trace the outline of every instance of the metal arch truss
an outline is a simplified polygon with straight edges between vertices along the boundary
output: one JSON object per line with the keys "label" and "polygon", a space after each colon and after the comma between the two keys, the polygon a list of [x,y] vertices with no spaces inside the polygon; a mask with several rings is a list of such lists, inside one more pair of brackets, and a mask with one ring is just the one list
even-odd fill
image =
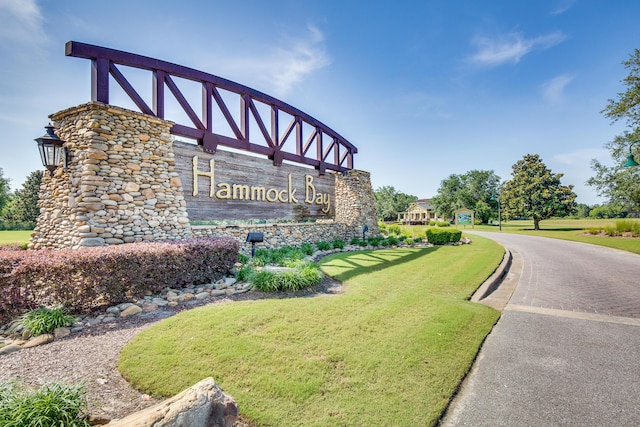
{"label": "metal arch truss", "polygon": [[[65,47],[65,55],[91,60],[91,99],[109,105],[109,75],[115,80],[141,112],[163,119],[165,114],[165,87],[169,90],[193,125],[174,124],[171,129],[172,134],[194,139],[208,152],[214,153],[219,145],[265,155],[279,167],[284,159],[314,167],[323,175],[327,169],[340,172],[353,169],[353,157],[358,149],[326,125],[301,111],[277,99],[253,89],[217,76],[179,65],[131,53],[73,41],[68,41]],[[119,65],[152,71],[152,107],[148,105],[116,66]],[[176,84],[174,77],[198,82],[202,87],[202,116],[196,113]],[[221,90],[239,97],[240,111],[238,124],[221,95]],[[218,114],[222,116],[234,137],[225,136],[214,132],[213,115],[216,108]],[[264,120],[257,105],[266,106],[270,111],[270,120]],[[250,131],[255,131],[256,125],[264,141],[257,144]],[[280,112],[285,113],[286,128],[281,128]],[[295,139],[295,151],[291,146]],[[264,123],[270,123],[270,130]]]}

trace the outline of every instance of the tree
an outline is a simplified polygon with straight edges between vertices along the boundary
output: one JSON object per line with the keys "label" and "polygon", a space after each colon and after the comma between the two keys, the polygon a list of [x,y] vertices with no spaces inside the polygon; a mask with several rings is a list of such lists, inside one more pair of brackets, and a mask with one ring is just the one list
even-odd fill
{"label": "tree", "polygon": [[28,176],[21,189],[17,190],[11,200],[6,207],[4,217],[9,220],[23,223],[27,223],[31,226],[35,226],[35,224],[40,212],[37,205],[41,180],[42,180],[42,171],[38,170],[33,172]]}
{"label": "tree", "polygon": [[431,201],[439,217],[448,218],[452,218],[454,211],[461,208],[465,208],[475,210],[475,217],[482,222],[488,222],[492,217],[497,218],[497,202],[491,200],[493,195],[497,193],[497,189],[501,178],[495,174],[493,170],[488,171],[482,170],[471,170],[462,175],[457,175],[453,174],[441,182],[437,195]]}
{"label": "tree", "polygon": [[588,180],[587,184],[595,188],[600,196],[607,197],[610,204],[622,206],[631,211],[640,212],[640,167],[622,167],[629,153],[630,142],[640,140],[640,50],[635,49],[627,61],[623,62],[624,67],[629,70],[629,75],[621,81],[626,87],[626,91],[618,94],[617,99],[609,99],[607,105],[601,113],[614,122],[624,119],[630,129],[615,137],[614,140],[605,144],[614,162],[614,166],[608,167],[596,159],[592,160],[591,166],[596,175]]}
{"label": "tree", "polygon": [[416,201],[418,197],[396,191],[396,189],[392,186],[384,186],[375,190],[374,191],[375,203],[376,205],[378,220],[385,221],[393,221],[397,219],[397,214],[407,209],[410,203]]}
{"label": "tree", "polygon": [[576,209],[576,194],[572,191],[573,185],[565,186],[561,184],[560,180],[563,174],[555,174],[545,165],[537,154],[528,154],[512,166],[512,179],[506,182],[501,193],[502,210],[505,217],[510,218],[521,216],[533,218],[534,224],[534,229],[539,231],[539,221],[556,216],[561,217],[573,214]]}
{"label": "tree", "polygon": [[10,188],[9,183],[10,185],[10,180],[4,177],[2,168],[0,168],[0,217],[2,217],[4,209],[11,197]]}

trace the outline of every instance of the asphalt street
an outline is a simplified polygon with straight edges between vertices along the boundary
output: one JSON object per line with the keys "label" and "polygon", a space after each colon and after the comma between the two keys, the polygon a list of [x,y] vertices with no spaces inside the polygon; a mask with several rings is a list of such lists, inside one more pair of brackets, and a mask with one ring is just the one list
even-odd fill
{"label": "asphalt street", "polygon": [[505,284],[485,300],[503,310],[502,316],[485,342],[472,369],[441,422],[443,426],[640,426],[640,255],[593,245],[531,236],[476,232],[501,244],[513,253],[513,262]]}

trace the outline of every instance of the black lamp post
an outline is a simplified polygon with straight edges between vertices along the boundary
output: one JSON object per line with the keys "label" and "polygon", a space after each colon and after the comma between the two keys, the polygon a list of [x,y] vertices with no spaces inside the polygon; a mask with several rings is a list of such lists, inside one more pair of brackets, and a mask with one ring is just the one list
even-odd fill
{"label": "black lamp post", "polygon": [[626,163],[625,162],[624,167],[630,167],[639,166],[639,164],[634,158],[632,151],[632,147],[636,144],[640,143],[640,140],[635,140],[630,143],[629,152]]}
{"label": "black lamp post", "polygon": [[492,194],[491,199],[492,200],[497,201],[498,205],[498,215],[499,225],[499,229],[500,233],[502,231],[501,220],[501,209],[500,198],[500,194],[498,191],[496,195],[496,193]]}
{"label": "black lamp post", "polygon": [[52,176],[54,171],[59,165],[62,159],[66,164],[66,150],[63,144],[65,143],[56,136],[53,130],[55,128],[50,124],[45,127],[45,134],[40,137],[35,139],[37,143],[43,165],[47,168]]}

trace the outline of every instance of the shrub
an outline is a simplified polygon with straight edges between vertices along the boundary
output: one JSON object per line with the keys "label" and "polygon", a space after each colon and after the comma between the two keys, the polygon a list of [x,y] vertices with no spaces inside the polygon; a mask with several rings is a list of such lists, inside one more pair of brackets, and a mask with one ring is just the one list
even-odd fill
{"label": "shrub", "polygon": [[330,250],[331,248],[331,244],[328,242],[324,241],[320,241],[316,243],[316,245],[317,249],[323,251]]}
{"label": "shrub", "polygon": [[71,427],[82,426],[90,426],[89,422],[85,417],[87,410],[86,392],[83,385],[70,386],[57,383],[44,384],[40,389],[32,391],[28,390],[14,382],[0,384],[0,425],[5,426],[67,426]]}
{"label": "shrub", "polygon": [[450,225],[450,223],[446,221],[439,221],[435,224],[439,227],[449,227]]}
{"label": "shrub", "polygon": [[332,247],[335,249],[342,249],[345,247],[345,243],[344,240],[338,239],[337,239],[332,242]]}
{"label": "shrub", "polygon": [[459,242],[461,238],[462,234],[462,231],[460,230],[447,230],[449,233],[449,242],[454,243]]}
{"label": "shrub", "polygon": [[432,244],[437,245],[443,245],[447,243],[453,242],[457,242],[461,239],[462,231],[458,230],[445,230],[434,228],[429,228],[426,232],[427,241]]}
{"label": "shrub", "polygon": [[350,243],[352,245],[359,245],[360,243],[360,239],[356,237],[352,237],[354,238],[351,238]]}
{"label": "shrub", "polygon": [[399,243],[399,239],[394,236],[389,236],[386,240],[388,244],[388,245],[393,246],[397,246]]}
{"label": "shrub", "polygon": [[608,225],[604,227],[604,231],[607,236],[612,237],[616,235],[617,234],[617,230],[615,226]]}
{"label": "shrub", "polygon": [[36,336],[51,332],[57,328],[71,325],[75,319],[72,315],[67,315],[63,307],[48,308],[44,307],[27,312],[12,322],[10,331],[14,331],[19,329],[28,331],[34,336]]}
{"label": "shrub", "polygon": [[400,235],[401,233],[401,229],[399,225],[397,224],[392,224],[387,227],[387,230],[389,234],[393,234]]}
{"label": "shrub", "polygon": [[375,237],[368,239],[368,244],[373,247],[378,247],[380,244],[381,239],[378,237]]}
{"label": "shrub", "polygon": [[301,245],[301,249],[304,254],[308,256],[313,255],[313,254],[315,251],[314,246],[308,243],[305,243]]}
{"label": "shrub", "polygon": [[616,229],[619,234],[626,233],[631,233],[632,236],[640,236],[640,221],[628,220],[616,220]]}
{"label": "shrub", "polygon": [[156,293],[167,287],[181,287],[193,284],[209,283],[231,272],[238,258],[239,243],[234,238],[202,238],[177,241],[172,243],[136,243],[105,247],[86,248],[81,250],[0,251],[0,323],[28,310],[41,306],[63,305],[74,313],[89,312],[98,307],[120,303],[136,297],[142,297],[146,291]]}
{"label": "shrub", "polygon": [[413,239],[414,243],[422,243],[423,240],[422,237],[418,236],[419,237],[416,237]]}
{"label": "shrub", "polygon": [[276,277],[276,273],[271,271],[263,270],[255,273],[252,278],[252,282],[255,288],[261,291],[270,292],[274,292],[278,290],[278,283]]}
{"label": "shrub", "polygon": [[414,240],[410,238],[406,238],[405,241],[405,242],[407,245],[411,245],[415,242],[412,241]]}
{"label": "shrub", "polygon": [[28,243],[4,243],[0,244],[0,250],[13,251],[17,251],[26,250],[28,246]]}
{"label": "shrub", "polygon": [[434,220],[430,220],[432,221],[429,221],[429,226],[436,226],[438,222],[439,221]]}
{"label": "shrub", "polygon": [[587,233],[592,235],[596,235],[600,234],[601,230],[602,231],[604,230],[600,227],[596,228],[597,227],[592,227],[587,229]]}
{"label": "shrub", "polygon": [[242,264],[247,264],[250,260],[250,259],[247,255],[240,253],[238,253],[238,262]]}
{"label": "shrub", "polygon": [[248,266],[244,266],[237,272],[236,277],[238,281],[249,281],[254,273],[254,271],[252,267]]}
{"label": "shrub", "polygon": [[322,280],[322,274],[316,265],[308,263],[304,263],[295,270],[280,272],[276,272],[264,270],[257,272],[252,278],[252,282],[255,288],[262,291],[268,292],[285,291],[289,290],[293,291],[317,285]]}

